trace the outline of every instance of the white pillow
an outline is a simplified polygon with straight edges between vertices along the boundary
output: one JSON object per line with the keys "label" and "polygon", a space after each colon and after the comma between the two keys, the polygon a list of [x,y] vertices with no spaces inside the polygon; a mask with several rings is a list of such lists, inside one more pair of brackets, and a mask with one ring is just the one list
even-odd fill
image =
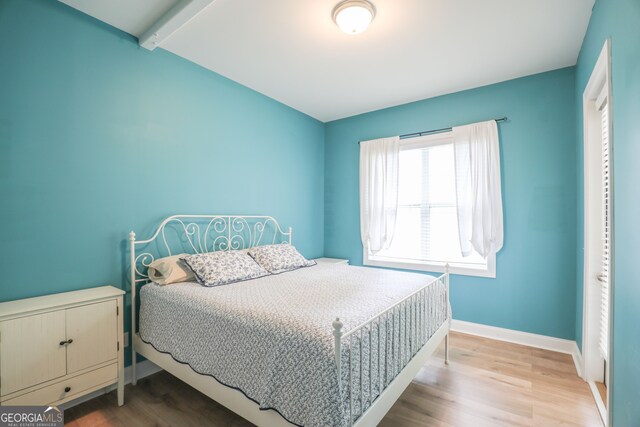
{"label": "white pillow", "polygon": [[219,251],[208,253],[183,256],[182,260],[191,268],[200,284],[209,287],[218,286],[265,276],[269,274],[248,255],[240,251]]}
{"label": "white pillow", "polygon": [[306,259],[297,251],[295,247],[289,244],[277,244],[273,245],[259,246],[250,249],[248,253],[259,265],[272,274],[276,274],[304,267],[316,265],[315,261]]}
{"label": "white pillow", "polygon": [[167,285],[175,283],[188,282],[192,282],[197,281],[193,271],[180,259],[188,254],[177,255],[161,258],[151,263],[148,268],[147,274],[150,280],[161,285]]}

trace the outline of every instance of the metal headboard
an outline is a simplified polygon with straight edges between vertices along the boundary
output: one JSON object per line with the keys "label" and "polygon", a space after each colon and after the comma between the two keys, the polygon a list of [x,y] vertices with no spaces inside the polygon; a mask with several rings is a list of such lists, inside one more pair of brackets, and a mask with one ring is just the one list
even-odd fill
{"label": "metal headboard", "polygon": [[[163,220],[151,238],[144,240],[136,240],[136,235],[132,230],[129,234],[131,262],[131,283],[145,282],[149,280],[145,269],[158,257],[169,256],[182,253],[204,253],[217,251],[240,250],[262,245],[281,243],[291,243],[292,231],[291,226],[285,233],[276,220],[270,216],[198,215],[174,215]],[[155,243],[155,252],[149,249],[136,255],[136,247],[150,248]],[[169,232],[174,238],[168,237]]]}
{"label": "metal headboard", "polygon": [[[285,233],[274,218],[270,216],[199,215],[173,215],[163,220],[151,237],[145,240],[137,240],[134,231],[129,232],[130,254],[131,306],[132,314],[132,335],[137,333],[137,285],[149,282],[147,271],[149,265],[158,258],[185,253],[204,253],[218,251],[241,250],[263,245],[292,242],[292,230],[290,226]],[[135,380],[136,354],[132,338],[132,373]],[[136,254],[136,248],[144,249],[141,253]]]}

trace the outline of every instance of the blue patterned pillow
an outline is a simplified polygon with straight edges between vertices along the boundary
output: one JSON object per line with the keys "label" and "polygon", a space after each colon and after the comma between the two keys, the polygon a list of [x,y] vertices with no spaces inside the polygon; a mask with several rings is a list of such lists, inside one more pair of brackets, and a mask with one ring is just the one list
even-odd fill
{"label": "blue patterned pillow", "polygon": [[244,252],[236,251],[219,251],[209,253],[189,255],[181,258],[191,269],[194,273],[198,281],[201,285],[209,287],[218,286],[265,276],[269,273]]}
{"label": "blue patterned pillow", "polygon": [[257,263],[271,274],[275,274],[300,268],[315,265],[315,261],[306,259],[297,251],[295,247],[289,244],[277,244],[273,245],[260,246],[249,249],[248,253]]}

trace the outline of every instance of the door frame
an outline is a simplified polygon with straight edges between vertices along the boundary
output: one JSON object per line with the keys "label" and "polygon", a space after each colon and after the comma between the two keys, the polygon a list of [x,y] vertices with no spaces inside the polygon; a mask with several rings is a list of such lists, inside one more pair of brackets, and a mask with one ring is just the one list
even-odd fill
{"label": "door frame", "polygon": [[[584,254],[583,297],[582,376],[589,384],[605,426],[611,426],[611,414],[610,407],[612,399],[611,387],[613,358],[612,334],[613,328],[614,256],[614,211],[613,152],[613,115],[611,73],[611,41],[607,38],[583,94],[584,156]],[[601,260],[601,251],[592,239],[601,240],[599,231],[601,218],[601,165],[600,161],[601,143],[601,119],[595,101],[603,89],[607,91],[610,161],[610,249],[609,302],[608,361],[604,365],[598,349],[600,321],[599,317],[600,289],[593,285]],[[606,407],[593,381],[606,379],[607,386]]]}

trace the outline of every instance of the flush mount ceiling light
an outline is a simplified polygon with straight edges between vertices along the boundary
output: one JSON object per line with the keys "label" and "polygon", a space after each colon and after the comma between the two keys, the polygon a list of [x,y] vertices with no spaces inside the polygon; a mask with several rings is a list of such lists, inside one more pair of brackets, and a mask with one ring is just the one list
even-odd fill
{"label": "flush mount ceiling light", "polygon": [[336,5],[332,12],[333,20],[342,31],[348,34],[353,35],[360,33],[366,30],[375,16],[375,8],[373,4],[365,0],[345,0]]}

